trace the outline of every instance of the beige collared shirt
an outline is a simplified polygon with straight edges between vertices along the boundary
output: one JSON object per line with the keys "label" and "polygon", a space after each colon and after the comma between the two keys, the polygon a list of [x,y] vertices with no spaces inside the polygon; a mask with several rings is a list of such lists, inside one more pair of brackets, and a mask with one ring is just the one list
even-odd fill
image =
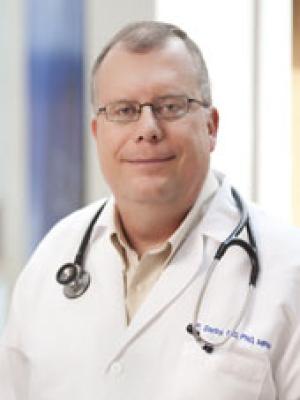
{"label": "beige collared shirt", "polygon": [[113,244],[122,257],[124,264],[124,278],[127,315],[128,324],[131,321],[138,308],[145,299],[147,295],[173,256],[194,226],[200,221],[206,210],[219,185],[218,181],[213,172],[209,171],[201,191],[194,205],[176,231],[171,235],[167,241],[157,247],[151,249],[144,254],[140,259],[134,249],[130,247],[126,240],[120,224],[117,211],[115,214],[114,228],[111,234],[111,240]]}

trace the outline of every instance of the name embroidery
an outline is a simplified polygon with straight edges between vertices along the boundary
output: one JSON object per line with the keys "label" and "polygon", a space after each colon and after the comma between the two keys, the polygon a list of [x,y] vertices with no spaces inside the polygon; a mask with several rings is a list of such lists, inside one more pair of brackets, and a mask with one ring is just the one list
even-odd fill
{"label": "name embroidery", "polygon": [[224,336],[229,337],[229,336],[236,340],[238,340],[246,342],[252,345],[253,345],[270,350],[272,346],[270,342],[266,340],[259,338],[244,332],[239,332],[234,330],[234,331],[229,329],[225,330],[220,328],[211,326],[207,324],[203,324],[199,322],[195,324],[195,328],[200,332],[212,334],[220,337]]}

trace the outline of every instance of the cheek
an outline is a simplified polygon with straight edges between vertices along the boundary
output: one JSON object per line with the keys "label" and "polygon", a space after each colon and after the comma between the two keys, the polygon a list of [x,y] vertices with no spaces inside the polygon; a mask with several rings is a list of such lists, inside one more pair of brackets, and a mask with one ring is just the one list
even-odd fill
{"label": "cheek", "polygon": [[104,176],[108,179],[112,172],[113,173],[115,168],[114,165],[114,157],[116,145],[113,140],[111,140],[109,135],[106,134],[106,132],[101,131],[97,133],[97,137],[96,140],[99,163]]}
{"label": "cheek", "polygon": [[192,121],[181,129],[182,134],[181,135],[183,152],[186,152],[185,156],[190,158],[195,161],[198,159],[200,161],[208,158],[211,150],[211,137],[205,124],[196,120],[197,121]]}
{"label": "cheek", "polygon": [[205,176],[208,169],[210,156],[211,148],[210,136],[206,127],[202,124],[192,123],[182,131],[180,145],[181,159],[180,168],[183,174],[187,180],[196,180],[196,174],[201,181],[204,175]]}
{"label": "cheek", "polygon": [[206,138],[202,137],[198,137],[193,140],[191,140],[189,148],[187,150],[185,157],[185,161],[190,173],[202,170],[206,171],[209,161],[210,150],[209,149],[209,142]]}
{"label": "cheek", "polygon": [[107,162],[113,163],[113,161],[117,159],[117,156],[122,146],[121,135],[117,135],[116,132],[109,129],[104,126],[101,130],[100,128],[97,133],[97,149],[101,164]]}

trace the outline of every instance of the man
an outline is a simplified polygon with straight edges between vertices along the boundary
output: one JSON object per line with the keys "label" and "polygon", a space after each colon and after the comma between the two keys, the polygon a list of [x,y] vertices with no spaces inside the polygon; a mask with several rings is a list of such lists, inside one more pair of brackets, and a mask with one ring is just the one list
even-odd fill
{"label": "man", "polygon": [[[218,113],[211,103],[210,85],[204,61],[198,48],[179,27],[157,22],[140,22],[126,27],[116,35],[96,60],[92,75],[92,93],[95,116],[92,122],[92,130],[97,146],[101,168],[113,194],[105,203],[101,201],[71,215],[54,227],[40,245],[16,284],[9,320],[2,341],[2,385],[7,397],[25,400],[89,399],[171,400],[222,399],[296,400],[300,398],[300,289],[300,233],[295,229],[280,227],[253,206],[249,207],[250,219],[258,246],[260,270],[258,266],[255,242],[250,225],[235,238],[215,269],[213,260],[219,247],[240,222],[244,208],[224,177],[209,170],[210,153],[215,149],[218,124]],[[88,226],[101,206],[101,211],[93,226],[84,254],[76,258],[77,264],[82,262],[91,279],[90,285],[72,286],[73,266],[63,267],[58,276],[61,285],[54,279],[60,266],[73,260]],[[250,273],[252,290],[247,297]]]}

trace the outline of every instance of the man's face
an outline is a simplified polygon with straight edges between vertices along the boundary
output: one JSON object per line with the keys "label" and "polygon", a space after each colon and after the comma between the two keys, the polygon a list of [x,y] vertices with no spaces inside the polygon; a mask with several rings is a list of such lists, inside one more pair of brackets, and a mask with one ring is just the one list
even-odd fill
{"label": "man's face", "polygon": [[[190,112],[177,120],[157,120],[148,106],[144,107],[138,121],[124,123],[108,121],[103,113],[92,121],[92,131],[97,143],[97,148],[102,171],[118,203],[122,201],[149,204],[162,204],[174,206],[190,201],[192,203],[201,188],[208,169],[210,153],[215,147],[218,116],[216,109],[207,109],[195,103],[191,103]],[[183,95],[201,100],[194,62],[182,42],[176,39],[167,41],[163,48],[144,53],[134,53],[127,50],[120,44],[115,45],[108,53],[96,74],[96,95],[97,107],[121,100],[132,100],[140,103],[151,102],[156,98],[171,95]]]}

